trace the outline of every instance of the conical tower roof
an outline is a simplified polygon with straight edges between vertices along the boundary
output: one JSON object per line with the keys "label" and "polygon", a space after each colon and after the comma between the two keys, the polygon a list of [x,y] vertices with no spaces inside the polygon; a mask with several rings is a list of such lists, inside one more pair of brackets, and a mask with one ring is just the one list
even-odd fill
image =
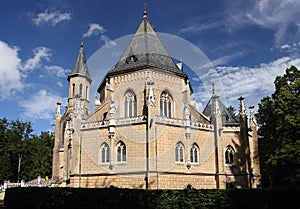
{"label": "conical tower roof", "polygon": [[68,81],[70,78],[71,77],[78,76],[82,76],[88,78],[90,81],[91,79],[87,65],[86,60],[84,53],[84,45],[82,40],[80,46],[80,47],[75,63],[71,72],[68,77]]}
{"label": "conical tower roof", "polygon": [[211,116],[212,115],[214,110],[213,109],[213,100],[217,100],[214,102],[218,102],[218,107],[219,105],[220,112],[222,116],[222,121],[224,124],[225,125],[237,125],[238,123],[237,119],[229,112],[227,108],[220,100],[218,96],[213,93],[212,97],[211,97],[203,111],[203,114],[207,116]]}
{"label": "conical tower roof", "polygon": [[144,10],[144,15],[137,29],[125,51],[123,53],[119,61],[109,73],[110,74],[114,74],[123,73],[126,71],[131,71],[136,70],[147,67],[152,67],[156,68],[160,70],[171,72],[181,75],[186,76],[184,72],[177,67],[170,55],[161,41],[157,35],[149,20],[145,11]]}

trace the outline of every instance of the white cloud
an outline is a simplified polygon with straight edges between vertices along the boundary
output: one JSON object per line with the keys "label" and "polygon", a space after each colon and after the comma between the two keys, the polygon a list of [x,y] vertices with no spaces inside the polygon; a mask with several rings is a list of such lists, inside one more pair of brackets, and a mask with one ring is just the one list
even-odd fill
{"label": "white cloud", "polygon": [[250,24],[258,25],[265,28],[271,29],[275,31],[274,37],[277,43],[281,42],[285,37],[292,26],[297,28],[298,35],[300,31],[300,23],[299,25],[300,17],[299,12],[300,4],[300,0],[268,0],[250,1],[246,2],[242,0],[238,1],[237,0],[229,3],[226,9],[225,13],[227,18],[228,18],[227,23],[230,28],[235,28],[242,27],[246,26]]}
{"label": "white cloud", "polygon": [[220,22],[216,22],[218,21],[214,22],[209,22],[199,23],[195,23],[191,25],[184,27],[179,30],[179,34],[186,33],[193,33],[197,32],[197,33],[201,32],[215,29],[219,27],[220,27]]}
{"label": "white cloud", "polygon": [[61,81],[57,81],[57,83],[56,83],[59,87],[63,87],[63,83]]}
{"label": "white cloud", "polygon": [[99,33],[101,34],[107,31],[106,30],[103,26],[102,26],[96,23],[91,23],[90,25],[89,23],[89,28],[87,32],[83,34],[83,37],[89,37],[93,35],[98,35]]}
{"label": "white cloud", "polygon": [[54,117],[56,108],[56,103],[59,102],[65,101],[65,99],[51,93],[47,92],[44,88],[37,93],[32,95],[28,100],[20,102],[19,104],[23,109],[24,107],[24,111],[21,115],[21,117],[27,119],[31,120],[44,119],[51,119]]}
{"label": "white cloud", "polygon": [[215,85],[215,90],[216,94],[220,96],[225,105],[227,106],[231,105],[236,106],[238,105],[237,98],[241,96],[245,97],[248,104],[257,106],[261,99],[266,96],[271,96],[275,89],[274,82],[277,76],[282,76],[287,68],[289,68],[293,65],[299,69],[300,63],[300,58],[284,57],[281,58],[268,63],[263,63],[258,66],[254,67],[238,66],[217,66],[215,70],[210,70],[199,78],[203,81],[206,81],[207,85],[206,86],[202,85],[194,89],[194,97],[197,98],[197,103],[201,102],[203,107],[205,106],[211,96],[212,86],[213,82]]}
{"label": "white cloud", "polygon": [[281,58],[269,63],[263,63],[256,67],[251,68],[243,66],[239,67],[231,67],[225,66],[221,67],[217,67],[217,70],[220,74],[223,83],[225,95],[230,100],[234,100],[240,96],[249,97],[253,96],[254,94],[259,95],[262,97],[266,96],[270,96],[275,90],[274,83],[276,76],[280,76],[284,74],[286,69],[292,65],[296,66],[300,66],[300,59],[294,59],[290,57],[283,57]]}
{"label": "white cloud", "polygon": [[45,47],[38,47],[33,50],[34,54],[34,57],[28,59],[23,66],[23,70],[27,71],[28,70],[32,70],[40,66],[40,62],[44,59],[49,61],[49,60],[51,56],[50,49],[49,49]]}
{"label": "white cloud", "polygon": [[[285,44],[279,45],[274,48],[276,48],[280,50],[281,52],[285,52],[295,56],[297,56],[295,57],[299,56],[300,46],[299,44],[294,42],[295,43]],[[273,48],[270,50],[274,50]]]}
{"label": "white cloud", "polygon": [[57,66],[53,65],[55,66],[45,66],[45,68],[49,73],[54,75],[55,76],[60,78],[64,78],[67,77],[67,76],[70,71],[70,70],[62,68],[63,67]]}
{"label": "white cloud", "polygon": [[8,98],[16,93],[16,91],[20,91],[23,87],[23,85],[20,79],[21,79],[20,69],[21,67],[21,61],[19,57],[18,56],[18,48],[14,46],[10,46],[6,43],[0,40],[0,55],[1,53],[0,60],[0,100],[3,100]]}
{"label": "white cloud", "polygon": [[103,42],[104,40],[104,43],[105,47],[111,48],[110,47],[116,46],[116,42],[112,41],[109,37],[105,35],[101,35],[101,37],[100,37]]}
{"label": "white cloud", "polygon": [[37,17],[33,19],[33,21],[37,26],[45,24],[49,24],[52,26],[54,26],[60,22],[67,20],[71,20],[71,13],[67,12],[53,11],[52,12],[47,9],[44,12],[37,14]]}
{"label": "white cloud", "polygon": [[216,66],[220,65],[225,64],[232,60],[242,56],[245,54],[245,51],[239,51],[237,52],[236,52],[232,54],[223,56],[211,61],[212,62],[205,64],[207,65],[202,66],[202,68],[210,67],[211,65]]}

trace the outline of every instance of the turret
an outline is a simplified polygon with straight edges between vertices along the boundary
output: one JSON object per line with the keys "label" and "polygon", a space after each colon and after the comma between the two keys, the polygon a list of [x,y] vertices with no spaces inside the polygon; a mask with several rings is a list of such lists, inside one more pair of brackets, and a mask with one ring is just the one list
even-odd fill
{"label": "turret", "polygon": [[60,160],[60,148],[63,147],[63,140],[61,137],[61,128],[60,124],[61,120],[61,113],[60,111],[61,107],[61,103],[57,102],[56,116],[55,125],[55,140],[53,149],[53,153],[52,170],[52,179],[55,180],[59,180],[62,174],[60,172],[61,161]]}
{"label": "turret", "polygon": [[254,106],[251,106],[249,107],[250,111],[250,122],[249,120],[250,126],[250,130],[251,140],[249,140],[250,152],[251,165],[252,179],[251,178],[252,184],[252,188],[260,188],[261,182],[260,167],[259,158],[258,141],[257,126],[257,122],[254,113]]}
{"label": "turret", "polygon": [[250,152],[249,142],[248,131],[248,124],[246,111],[244,103],[244,99],[243,97],[239,97],[238,99],[240,102],[239,118],[240,130],[240,136],[241,150],[244,150],[245,155],[241,160],[241,164],[245,166],[240,170],[245,173],[248,177],[247,182],[248,180],[248,187],[250,188],[252,187],[251,180],[251,171]]}
{"label": "turret", "polygon": [[219,98],[220,97],[215,94],[214,85],[213,87],[213,91],[211,99],[212,103],[211,104],[211,121],[214,126],[214,137],[215,157],[215,172],[216,188],[220,188],[220,182],[219,175],[220,171],[219,164],[219,149],[218,151],[219,140],[221,139],[222,127],[222,114],[220,109]]}
{"label": "turret", "polygon": [[69,76],[68,77],[69,84],[68,101],[68,107],[74,107],[79,103],[78,100],[80,100],[81,108],[80,106],[81,114],[85,115],[89,114],[90,89],[91,81],[92,81],[90,77],[89,72],[87,65],[86,60],[84,53],[84,48],[83,41],[82,39],[80,46],[79,52],[76,59],[74,66]]}

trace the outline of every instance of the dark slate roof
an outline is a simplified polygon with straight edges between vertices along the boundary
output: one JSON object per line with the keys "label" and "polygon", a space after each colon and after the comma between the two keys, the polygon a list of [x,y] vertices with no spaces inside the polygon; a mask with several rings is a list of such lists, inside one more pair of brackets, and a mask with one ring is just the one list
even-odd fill
{"label": "dark slate roof", "polygon": [[144,16],[130,42],[126,49],[123,53],[119,61],[108,74],[113,74],[124,73],[125,71],[129,71],[139,69],[146,67],[152,67],[156,68],[160,70],[171,72],[181,75],[186,76],[186,75],[183,71],[179,69],[171,57],[163,44],[157,35],[154,29],[148,19],[146,13],[144,13]]}
{"label": "dark slate roof", "polygon": [[224,124],[225,125],[234,124],[238,124],[238,122],[236,118],[229,112],[227,108],[219,99],[215,94],[213,94],[206,106],[203,112],[203,114],[210,117],[212,114],[212,100],[216,98],[218,100],[220,111],[222,115],[222,121]]}
{"label": "dark slate roof", "polygon": [[86,61],[86,59],[84,53],[83,42],[82,40],[80,47],[75,63],[71,72],[68,77],[68,81],[70,78],[70,77],[77,76],[83,76],[91,80],[91,79],[88,68]]}

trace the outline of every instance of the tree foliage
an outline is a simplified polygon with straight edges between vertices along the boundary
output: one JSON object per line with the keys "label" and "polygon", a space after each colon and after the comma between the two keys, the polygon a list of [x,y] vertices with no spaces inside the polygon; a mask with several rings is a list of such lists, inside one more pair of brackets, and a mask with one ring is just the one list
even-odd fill
{"label": "tree foliage", "polygon": [[6,180],[10,180],[12,182],[18,182],[22,180],[28,181],[34,179],[38,176],[44,177],[45,176],[50,176],[51,172],[52,162],[52,154],[53,142],[54,138],[52,133],[48,132],[42,132],[40,136],[32,135],[32,126],[30,122],[23,122],[18,120],[14,121],[9,121],[5,118],[0,119],[0,183],[2,183]]}
{"label": "tree foliage", "polygon": [[275,92],[270,96],[263,98],[259,104],[257,116],[259,127],[259,133],[262,137],[259,141],[260,156],[262,172],[262,180],[263,186],[278,187],[300,187],[300,104],[300,71],[294,66],[289,67],[283,76],[278,76],[275,80]]}

